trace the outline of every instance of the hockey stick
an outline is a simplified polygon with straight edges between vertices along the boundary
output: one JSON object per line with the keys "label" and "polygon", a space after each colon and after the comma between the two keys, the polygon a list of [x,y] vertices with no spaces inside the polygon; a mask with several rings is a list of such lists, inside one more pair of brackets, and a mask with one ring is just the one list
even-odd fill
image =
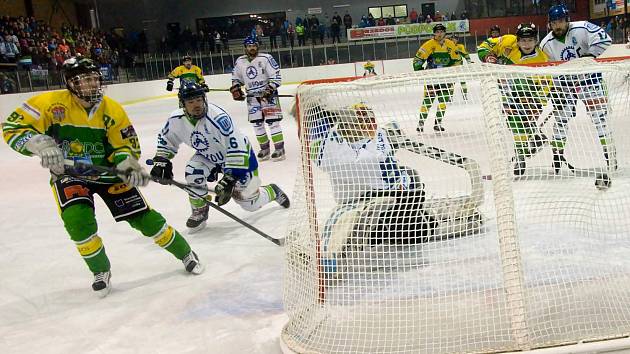
{"label": "hockey stick", "polygon": [[[209,206],[235,221],[274,243],[279,246],[284,246],[284,239],[276,238],[269,235],[250,224],[239,218],[213,202],[212,200],[212,196],[202,196],[195,191],[193,186],[170,179],[165,179],[151,176],[153,180],[161,184],[168,185],[172,185],[200,199],[203,199]],[[147,165],[153,165],[153,159],[148,159],[145,161]]]}
{"label": "hockey stick", "polygon": [[[166,185],[171,185],[183,190],[196,197],[204,200],[205,203],[214,209],[242,225],[279,246],[284,246],[284,239],[275,238],[265,233],[257,228],[246,222],[214,203],[211,196],[202,196],[195,191],[192,186],[174,180],[151,176],[152,180],[158,183]],[[82,169],[87,171],[91,170],[97,172],[118,176],[127,172],[119,170],[114,167],[99,166],[70,160],[65,160],[66,166],[70,166],[81,170]]]}

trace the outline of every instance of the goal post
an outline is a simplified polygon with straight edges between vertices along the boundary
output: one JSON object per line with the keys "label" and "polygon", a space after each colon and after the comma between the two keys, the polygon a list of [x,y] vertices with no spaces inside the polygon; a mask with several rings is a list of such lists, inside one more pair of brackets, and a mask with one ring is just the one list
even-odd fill
{"label": "goal post", "polygon": [[[300,156],[286,244],[284,303],[289,319],[280,336],[284,352],[306,353],[438,353],[526,351],[577,344],[585,351],[627,346],[630,329],[630,75],[630,58],[609,58],[605,60],[582,59],[560,65],[528,67],[479,64],[402,74],[319,80],[301,84],[296,95]],[[467,87],[467,100],[453,101],[454,87]]]}

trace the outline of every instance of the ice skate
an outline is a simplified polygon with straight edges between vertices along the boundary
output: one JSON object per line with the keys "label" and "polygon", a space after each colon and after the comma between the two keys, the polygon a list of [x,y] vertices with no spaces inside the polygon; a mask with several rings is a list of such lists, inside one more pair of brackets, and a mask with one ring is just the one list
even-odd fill
{"label": "ice skate", "polygon": [[111,289],[111,284],[110,282],[111,274],[110,270],[105,272],[99,272],[94,274],[94,280],[92,284],[92,289],[96,292],[99,297],[104,298],[110,293]]}
{"label": "ice skate", "polygon": [[265,161],[269,159],[270,157],[270,149],[268,146],[266,149],[262,149],[258,152],[257,157],[258,161]]}
{"label": "ice skate", "polygon": [[270,186],[274,191],[276,195],[276,196],[274,200],[283,207],[288,209],[290,205],[290,201],[287,195],[275,184],[270,184]]}
{"label": "ice skate", "polygon": [[201,207],[192,207],[192,214],[187,221],[186,225],[189,229],[189,233],[194,233],[199,231],[204,228],[205,228],[208,217],[208,213],[209,209],[208,205],[205,205]]}
{"label": "ice skate", "polygon": [[186,271],[192,274],[198,275],[204,272],[205,268],[200,262],[198,258],[198,257],[194,251],[190,251],[182,260],[183,263],[185,267]]}
{"label": "ice skate", "polygon": [[285,160],[286,157],[284,148],[276,148],[274,152],[271,155],[271,159],[274,161],[278,161]]}

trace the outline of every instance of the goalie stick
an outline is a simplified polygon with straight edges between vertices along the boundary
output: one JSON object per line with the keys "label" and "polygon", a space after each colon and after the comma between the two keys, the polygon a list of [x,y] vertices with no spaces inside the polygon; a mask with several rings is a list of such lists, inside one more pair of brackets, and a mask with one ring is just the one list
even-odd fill
{"label": "goalie stick", "polygon": [[[151,176],[152,180],[161,184],[174,186],[191,194],[203,200],[208,205],[226,216],[258,234],[268,240],[279,246],[283,246],[285,239],[275,238],[267,234],[250,224],[246,222],[219,206],[213,202],[211,196],[202,196],[197,193],[192,186],[171,179],[167,179]],[[90,170],[101,173],[107,173],[111,175],[117,175],[126,174],[126,171],[119,170],[114,167],[108,167],[100,166],[69,160],[65,160],[65,165],[81,170],[90,171]]]}

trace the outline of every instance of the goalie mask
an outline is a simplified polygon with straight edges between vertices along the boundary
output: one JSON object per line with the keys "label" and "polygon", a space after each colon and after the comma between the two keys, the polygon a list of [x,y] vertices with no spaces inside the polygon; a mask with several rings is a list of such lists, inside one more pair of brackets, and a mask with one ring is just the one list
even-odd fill
{"label": "goalie mask", "polygon": [[62,71],[66,84],[67,89],[73,94],[80,99],[91,105],[95,105],[102,100],[104,88],[102,82],[102,75],[98,67],[89,58],[72,57],[63,62]]}
{"label": "goalie mask", "polygon": [[185,114],[191,119],[196,120],[203,118],[206,114],[208,110],[205,88],[196,83],[190,82],[186,82],[179,90],[178,96],[180,104],[180,108],[183,108]]}
{"label": "goalie mask", "polygon": [[339,133],[348,141],[353,142],[367,138],[374,138],[376,133],[377,126],[376,121],[376,117],[373,110],[364,103],[357,103],[345,110],[340,116],[340,123],[338,129]]}

